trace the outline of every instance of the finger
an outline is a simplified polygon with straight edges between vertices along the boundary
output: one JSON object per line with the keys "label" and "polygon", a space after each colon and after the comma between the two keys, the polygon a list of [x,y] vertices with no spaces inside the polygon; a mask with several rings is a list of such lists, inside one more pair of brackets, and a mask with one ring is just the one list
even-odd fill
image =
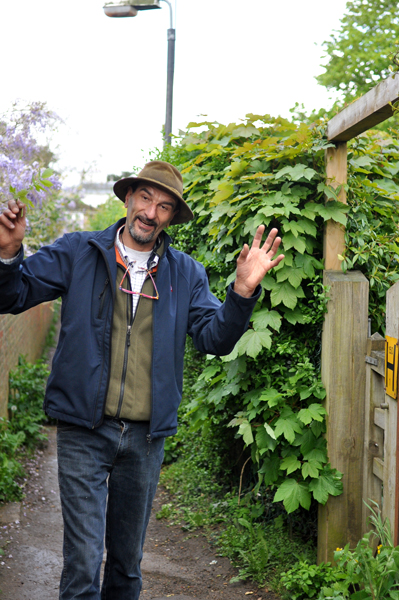
{"label": "finger", "polygon": [[257,229],[252,243],[252,248],[259,248],[262,240],[263,235],[265,230],[265,226],[264,225],[260,225]]}
{"label": "finger", "polygon": [[243,248],[238,257],[237,262],[240,261],[245,260],[249,252],[249,248],[248,244],[244,244]]}
{"label": "finger", "polygon": [[272,261],[270,263],[270,269],[273,268],[279,264],[285,257],[286,256],[282,254],[280,255]]}
{"label": "finger", "polygon": [[20,209],[18,205],[18,201],[13,199],[8,201],[8,210],[9,210],[16,214],[20,212]]}
{"label": "finger", "polygon": [[270,249],[267,253],[268,254],[270,254],[273,258],[277,252],[281,243],[282,240],[281,237],[276,237]]}
{"label": "finger", "polygon": [[16,215],[9,210],[7,208],[7,210],[3,212],[0,216],[0,224],[8,228],[9,229],[14,229],[15,227],[14,222],[13,224],[12,219],[16,220]]}
{"label": "finger", "polygon": [[269,233],[262,247],[262,250],[268,251],[272,246],[274,242],[278,232],[277,228],[273,228]]}

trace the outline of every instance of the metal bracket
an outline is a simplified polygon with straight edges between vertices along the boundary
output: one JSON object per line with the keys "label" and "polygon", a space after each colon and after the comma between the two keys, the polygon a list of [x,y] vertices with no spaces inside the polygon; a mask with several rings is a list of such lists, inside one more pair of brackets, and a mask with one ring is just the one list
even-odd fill
{"label": "metal bracket", "polygon": [[369,357],[371,356],[366,356],[365,358],[365,362],[372,365],[377,366],[378,366],[378,360],[375,358]]}

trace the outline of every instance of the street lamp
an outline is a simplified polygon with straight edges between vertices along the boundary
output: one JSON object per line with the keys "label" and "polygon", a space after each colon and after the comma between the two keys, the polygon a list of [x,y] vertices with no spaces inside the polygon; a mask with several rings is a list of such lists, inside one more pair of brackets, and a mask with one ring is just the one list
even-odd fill
{"label": "street lamp", "polygon": [[106,4],[103,8],[107,17],[133,17],[137,15],[138,11],[161,8],[159,2],[164,2],[169,5],[170,15],[170,27],[167,31],[168,50],[167,59],[167,82],[166,105],[166,112],[164,138],[164,145],[171,142],[173,99],[174,60],[175,56],[175,30],[173,26],[173,15],[171,2],[168,0],[135,0],[134,4],[124,2],[117,4]]}

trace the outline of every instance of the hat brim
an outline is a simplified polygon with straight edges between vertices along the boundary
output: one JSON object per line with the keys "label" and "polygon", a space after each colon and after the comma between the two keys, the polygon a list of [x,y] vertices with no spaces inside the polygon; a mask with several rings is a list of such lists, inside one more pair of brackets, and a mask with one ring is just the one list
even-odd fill
{"label": "hat brim", "polygon": [[117,181],[114,185],[113,190],[115,194],[121,201],[125,202],[127,192],[129,187],[136,186],[141,183],[148,183],[170,194],[178,200],[179,212],[175,215],[169,225],[182,224],[188,222],[194,218],[194,215],[182,197],[172,188],[153,179],[144,177],[128,177]]}

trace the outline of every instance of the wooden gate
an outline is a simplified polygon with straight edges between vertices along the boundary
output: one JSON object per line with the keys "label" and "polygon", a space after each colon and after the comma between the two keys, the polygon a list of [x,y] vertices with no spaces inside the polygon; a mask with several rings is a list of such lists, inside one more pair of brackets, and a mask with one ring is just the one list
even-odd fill
{"label": "wooden gate", "polygon": [[[399,544],[396,502],[398,497],[396,486],[397,424],[397,401],[388,395],[385,390],[385,340],[379,334],[375,334],[367,340],[366,371],[365,422],[363,481],[363,498],[366,502],[370,499],[378,503],[382,510],[382,516],[389,519],[393,530],[395,544]],[[399,335],[399,281],[387,292],[386,327],[386,335],[398,339]],[[369,512],[364,504],[362,516],[362,526],[363,532],[368,530],[367,520]]]}

